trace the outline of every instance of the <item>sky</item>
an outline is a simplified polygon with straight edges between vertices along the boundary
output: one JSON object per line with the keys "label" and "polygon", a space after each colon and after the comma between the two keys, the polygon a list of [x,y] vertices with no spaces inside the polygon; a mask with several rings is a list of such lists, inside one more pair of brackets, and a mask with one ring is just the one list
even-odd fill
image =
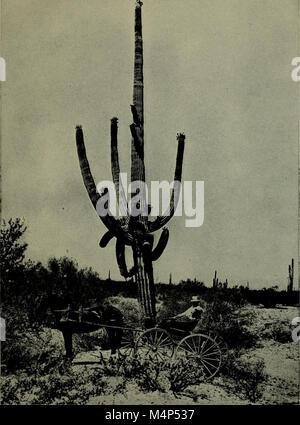
{"label": "sky", "polygon": [[[292,257],[297,258],[298,86],[291,78],[291,60],[298,54],[298,0],[144,0],[143,17],[145,99],[145,160],[147,180],[173,180],[177,146],[176,133],[183,132],[187,135],[182,180],[205,181],[204,222],[200,228],[185,228],[185,217],[175,217],[169,222],[170,238],[166,251],[154,265],[155,280],[168,282],[170,272],[174,282],[187,278],[196,278],[211,286],[215,269],[220,280],[228,279],[230,285],[249,282],[252,289],[277,285],[284,290],[287,284],[288,266]],[[111,179],[110,162],[110,118],[119,117],[119,151],[122,171],[130,173],[130,133],[133,74],[134,22],[134,0],[1,0],[2,30],[1,54],[7,62],[7,82],[1,83],[2,109],[1,123],[2,151],[2,214],[3,218],[24,217],[27,225],[28,257],[46,263],[50,256],[69,256],[77,260],[81,267],[92,267],[105,279],[110,269],[112,278],[120,278],[115,258],[113,241],[105,250],[97,245],[105,230],[90,202],[82,182],[75,145],[75,126],[81,124],[84,130],[87,152],[95,182]]]}

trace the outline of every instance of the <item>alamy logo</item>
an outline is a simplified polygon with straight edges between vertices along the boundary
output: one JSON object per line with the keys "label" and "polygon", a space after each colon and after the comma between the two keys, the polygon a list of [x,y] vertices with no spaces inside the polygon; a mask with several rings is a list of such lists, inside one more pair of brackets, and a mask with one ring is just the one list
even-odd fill
{"label": "alamy logo", "polygon": [[[299,342],[300,340],[300,317],[296,317],[292,319],[292,325],[295,326],[297,327],[292,331],[292,338],[294,342]],[[296,326],[297,325],[299,326]]]}
{"label": "alamy logo", "polygon": [[300,57],[294,57],[292,60],[292,61],[291,65],[295,67],[292,71],[291,76],[292,80],[295,82],[299,82],[300,80]]}
{"label": "alamy logo", "polygon": [[[179,181],[174,181],[170,183],[166,181],[151,181],[150,187],[143,181],[134,181],[128,185],[127,173],[120,173],[119,187],[116,191],[115,184],[109,180],[99,182],[97,186],[97,190],[100,195],[96,208],[99,216],[104,217],[108,215],[125,217],[129,214],[132,217],[142,216],[146,217],[151,216],[156,217],[160,215],[167,216],[173,215],[178,216],[187,216],[185,223],[186,227],[200,227],[204,221],[204,181],[184,181],[183,184]],[[117,193],[119,193],[119,199],[117,199]]]}

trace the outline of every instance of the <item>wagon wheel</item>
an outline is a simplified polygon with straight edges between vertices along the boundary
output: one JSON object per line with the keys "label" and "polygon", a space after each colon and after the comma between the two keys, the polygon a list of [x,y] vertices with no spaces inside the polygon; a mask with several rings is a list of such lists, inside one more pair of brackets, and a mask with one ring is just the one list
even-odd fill
{"label": "wagon wheel", "polygon": [[164,360],[172,357],[174,350],[174,344],[172,339],[170,335],[166,330],[158,328],[153,328],[145,331],[139,336],[136,342],[135,347],[135,353],[139,352],[143,357],[158,360]]}
{"label": "wagon wheel", "polygon": [[175,359],[181,358],[185,358],[188,360],[194,361],[202,367],[203,373],[207,379],[211,378],[216,375],[219,370],[221,366],[222,358],[222,352],[216,340],[208,336],[201,334],[193,334],[186,337],[181,340],[176,348],[175,355]]}
{"label": "wagon wheel", "polygon": [[131,357],[133,354],[136,340],[136,336],[134,331],[128,330],[124,330],[124,332],[122,338],[121,345],[118,351],[120,357]]}
{"label": "wagon wheel", "polygon": [[218,345],[221,351],[222,359],[222,365],[226,359],[227,359],[229,350],[228,346],[224,339],[221,336],[214,332],[209,332],[208,336],[214,340]]}

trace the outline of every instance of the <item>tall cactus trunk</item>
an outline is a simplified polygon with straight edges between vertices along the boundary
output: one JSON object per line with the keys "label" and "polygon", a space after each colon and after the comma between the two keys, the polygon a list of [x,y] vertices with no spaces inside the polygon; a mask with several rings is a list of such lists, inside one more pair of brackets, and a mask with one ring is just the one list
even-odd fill
{"label": "tall cactus trunk", "polygon": [[138,300],[141,307],[144,324],[146,328],[154,326],[156,321],[155,298],[155,291],[153,274],[153,270],[151,258],[151,253],[149,249],[145,246],[141,246],[137,243],[133,248],[134,263],[136,271],[135,278],[136,283],[138,292]]}
{"label": "tall cactus trunk", "polygon": [[[134,68],[133,97],[133,114],[136,137],[132,137],[131,152],[131,182],[138,181],[145,181],[144,148],[144,93],[143,70],[143,50],[142,27],[142,13],[141,9],[142,3],[137,1],[135,9],[135,45]],[[145,327],[154,326],[156,314],[155,309],[155,292],[151,254],[151,248],[149,244],[142,244],[137,240],[133,249],[133,253],[136,272],[135,278],[138,290],[139,303],[142,309]],[[135,218],[135,221],[145,226],[148,218],[142,215]],[[141,211],[144,211],[146,207],[146,201],[144,197],[141,201]],[[137,195],[134,192],[132,196]]]}
{"label": "tall cactus trunk", "polygon": [[134,118],[139,144],[135,138],[132,138],[131,151],[131,181],[145,181],[144,150],[144,93],[143,70],[143,50],[142,27],[142,21],[141,2],[137,2],[135,10],[135,44],[134,67],[133,98],[133,106],[135,107],[136,117]]}

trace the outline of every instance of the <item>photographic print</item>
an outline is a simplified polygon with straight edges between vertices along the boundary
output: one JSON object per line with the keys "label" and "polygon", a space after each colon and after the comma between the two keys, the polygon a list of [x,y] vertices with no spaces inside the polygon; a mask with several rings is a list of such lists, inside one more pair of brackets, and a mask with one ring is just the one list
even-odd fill
{"label": "photographic print", "polygon": [[0,88],[1,92],[1,218],[0,241],[1,293],[1,405],[53,405],[106,406],[105,420],[141,421],[142,412],[125,406],[154,406],[146,415],[153,420],[191,420],[198,405],[299,405],[299,350],[300,328],[298,262],[298,164],[300,67],[299,0],[8,0],[1,0]]}

